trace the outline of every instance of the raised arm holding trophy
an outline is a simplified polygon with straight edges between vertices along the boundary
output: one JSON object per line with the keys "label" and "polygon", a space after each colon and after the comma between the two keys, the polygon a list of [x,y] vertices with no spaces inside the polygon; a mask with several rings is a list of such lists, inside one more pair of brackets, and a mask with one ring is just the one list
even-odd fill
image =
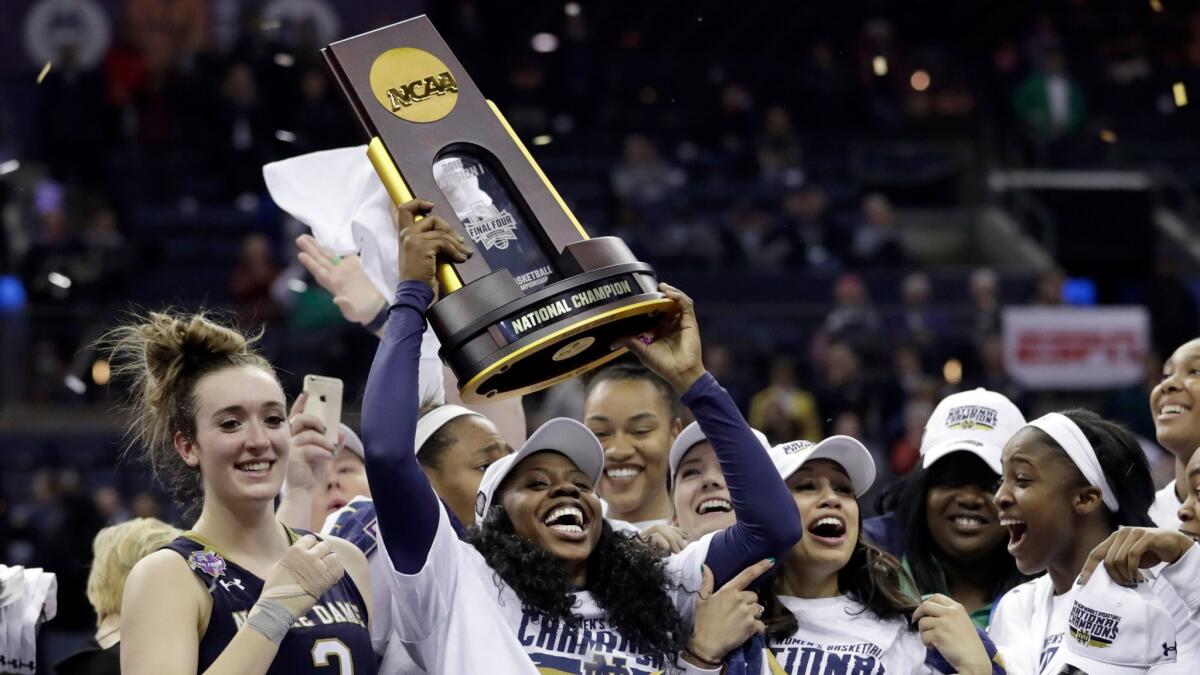
{"label": "raised arm holding trophy", "polygon": [[623,353],[609,348],[614,339],[647,330],[673,303],[658,291],[654,272],[615,237],[590,238],[493,103],[485,99],[427,18],[421,16],[331,44],[322,52],[370,140],[367,153],[394,204],[400,204],[417,197],[436,203],[434,211],[474,244],[478,253],[465,262],[442,265],[438,274],[442,297],[430,308],[429,319],[442,345],[441,356],[459,379],[462,400],[470,402],[534,392],[600,366]]}

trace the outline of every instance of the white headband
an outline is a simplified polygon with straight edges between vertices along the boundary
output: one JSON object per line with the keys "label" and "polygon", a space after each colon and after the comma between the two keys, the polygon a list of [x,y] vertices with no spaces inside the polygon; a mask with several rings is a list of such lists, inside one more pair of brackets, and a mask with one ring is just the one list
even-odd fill
{"label": "white headband", "polygon": [[456,418],[468,415],[481,415],[477,412],[456,404],[446,404],[431,411],[419,419],[416,426],[414,452],[418,452],[429,439],[433,435],[446,424]]}
{"label": "white headband", "polygon": [[1036,427],[1046,433],[1063,449],[1085,478],[1089,484],[1100,489],[1104,504],[1115,514],[1119,509],[1119,503],[1109,484],[1093,447],[1077,424],[1064,415],[1056,412],[1052,412],[1030,422],[1028,426]]}

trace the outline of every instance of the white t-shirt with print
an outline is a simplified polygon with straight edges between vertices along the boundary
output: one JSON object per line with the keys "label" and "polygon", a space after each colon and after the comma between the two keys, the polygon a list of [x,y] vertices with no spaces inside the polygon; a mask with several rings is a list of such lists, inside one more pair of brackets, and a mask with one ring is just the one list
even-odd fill
{"label": "white t-shirt with print", "polygon": [[988,628],[989,634],[1003,658],[1009,675],[1035,675],[1048,672],[1058,672],[1050,668],[1056,663],[1068,625],[1071,604],[1076,586],[1056,597],[1051,579],[1047,573],[1030,581],[1014,587],[999,600]]}
{"label": "white t-shirt with print", "polygon": [[[1062,652],[1061,643],[1067,629],[1070,609],[1077,586],[1056,597],[1049,575],[1044,575],[1009,590],[998,603],[988,630],[1004,660],[1009,675],[1056,675],[1066,655]],[[1200,658],[1200,587],[1194,580],[1200,577],[1200,549],[1193,545],[1186,554],[1174,564],[1143,571],[1153,593],[1171,615],[1176,624],[1178,653],[1176,663],[1159,666],[1154,669],[1154,674],[1193,675]]]}
{"label": "white t-shirt with print", "polygon": [[1182,505],[1178,498],[1176,491],[1176,480],[1172,481],[1156,493],[1156,498],[1149,510],[1149,516],[1158,527],[1168,529],[1177,530],[1182,524],[1178,517],[1178,511]]}
{"label": "white t-shirt with print", "polygon": [[845,596],[815,599],[780,596],[780,601],[797,619],[798,629],[791,637],[773,641],[768,645],[779,667],[764,663],[764,671],[777,675],[806,675],[830,673],[851,673],[868,675],[936,673],[924,663],[927,650],[917,633],[908,629],[906,622],[900,619],[883,620],[857,602]]}
{"label": "white t-shirt with print", "polygon": [[[639,675],[661,672],[666,666],[640,654],[610,626],[606,615],[587,592],[577,592],[575,613],[583,619],[573,628],[524,609],[518,596],[497,577],[474,546],[457,539],[443,509],[435,537],[423,569],[411,576],[393,572],[386,577],[392,597],[391,625],[396,637],[415,646],[417,658],[430,673],[485,673],[489,675],[524,674],[543,672],[597,673],[618,672]],[[693,623],[696,597],[701,583],[702,567],[712,538],[708,536],[667,559],[667,571],[674,584],[668,593],[688,627]]]}

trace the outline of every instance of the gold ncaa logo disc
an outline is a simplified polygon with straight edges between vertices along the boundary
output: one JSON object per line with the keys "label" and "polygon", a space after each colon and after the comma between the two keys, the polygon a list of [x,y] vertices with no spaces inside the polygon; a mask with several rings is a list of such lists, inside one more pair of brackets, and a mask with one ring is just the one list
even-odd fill
{"label": "gold ncaa logo disc", "polygon": [[423,50],[408,47],[391,49],[380,54],[373,63],[369,75],[371,88],[378,102],[399,118],[412,122],[425,123],[439,120],[451,112],[457,102],[458,90],[457,83],[445,65],[434,55]]}

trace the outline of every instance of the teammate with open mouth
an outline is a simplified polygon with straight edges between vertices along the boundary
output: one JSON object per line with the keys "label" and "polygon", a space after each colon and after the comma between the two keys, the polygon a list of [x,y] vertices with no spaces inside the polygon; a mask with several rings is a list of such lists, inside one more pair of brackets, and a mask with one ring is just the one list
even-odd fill
{"label": "teammate with open mouth", "polygon": [[428,203],[413,202],[400,207],[402,278],[368,382],[362,412],[369,481],[375,498],[382,543],[394,571],[386,577],[395,602],[396,636],[423,644],[420,655],[427,672],[528,673],[534,666],[573,673],[602,666],[654,673],[681,661],[719,670],[722,655],[689,651],[690,624],[706,564],[718,587],[748,567],[791,546],[802,534],[793,501],[728,395],[703,368],[694,309],[688,296],[664,284],[659,287],[677,304],[678,312],[657,329],[653,338],[620,341],[676,390],[707,430],[727,473],[745,478],[729,488],[739,523],[690,546],[684,553],[664,559],[632,537],[616,533],[604,519],[596,489],[606,460],[603,446],[583,424],[562,417],[543,424],[514,454],[496,461],[485,472],[475,504],[476,526],[460,541],[413,455],[417,405],[417,373],[425,310],[434,296],[436,258],[460,255],[463,243],[443,220],[429,213]]}
{"label": "teammate with open mouth", "polygon": [[[673,510],[672,524],[677,527],[681,536],[681,542],[669,541],[665,548],[670,552],[678,552],[683,542],[696,541],[705,535],[731,526],[737,521],[729,491],[718,456],[697,422],[692,422],[677,435],[671,446],[668,460],[671,498]],[[769,450],[769,442],[761,432],[751,429],[765,450]],[[661,539],[650,543],[660,543]]]}
{"label": "teammate with open mouth", "polygon": [[[1009,529],[1008,549],[1022,573],[1043,575],[1010,591],[998,603],[989,629],[1011,672],[1057,674],[1067,654],[1063,646],[1077,580],[1093,550],[1102,545],[1120,528],[1152,526],[1147,511],[1154,498],[1153,485],[1143,451],[1129,431],[1088,411],[1074,410],[1042,416],[1017,433],[1004,448],[1002,481],[995,497],[1002,525]],[[1160,577],[1150,581],[1155,595],[1176,621],[1179,651],[1177,664],[1155,672],[1190,672],[1199,657],[1200,635],[1189,617],[1192,611],[1169,582]]]}
{"label": "teammate with open mouth", "polygon": [[[862,539],[858,497],[870,488],[876,474],[872,456],[857,439],[836,435],[817,444],[797,441],[777,446],[770,451],[778,473],[787,482],[806,528],[805,535],[785,556],[771,589],[763,593],[771,672],[792,675],[817,672],[908,673],[949,672],[991,674],[993,652],[977,632],[964,607],[944,595],[934,594],[922,603],[905,592],[901,580],[905,575],[896,559]],[[864,655],[849,660],[848,654]]]}

